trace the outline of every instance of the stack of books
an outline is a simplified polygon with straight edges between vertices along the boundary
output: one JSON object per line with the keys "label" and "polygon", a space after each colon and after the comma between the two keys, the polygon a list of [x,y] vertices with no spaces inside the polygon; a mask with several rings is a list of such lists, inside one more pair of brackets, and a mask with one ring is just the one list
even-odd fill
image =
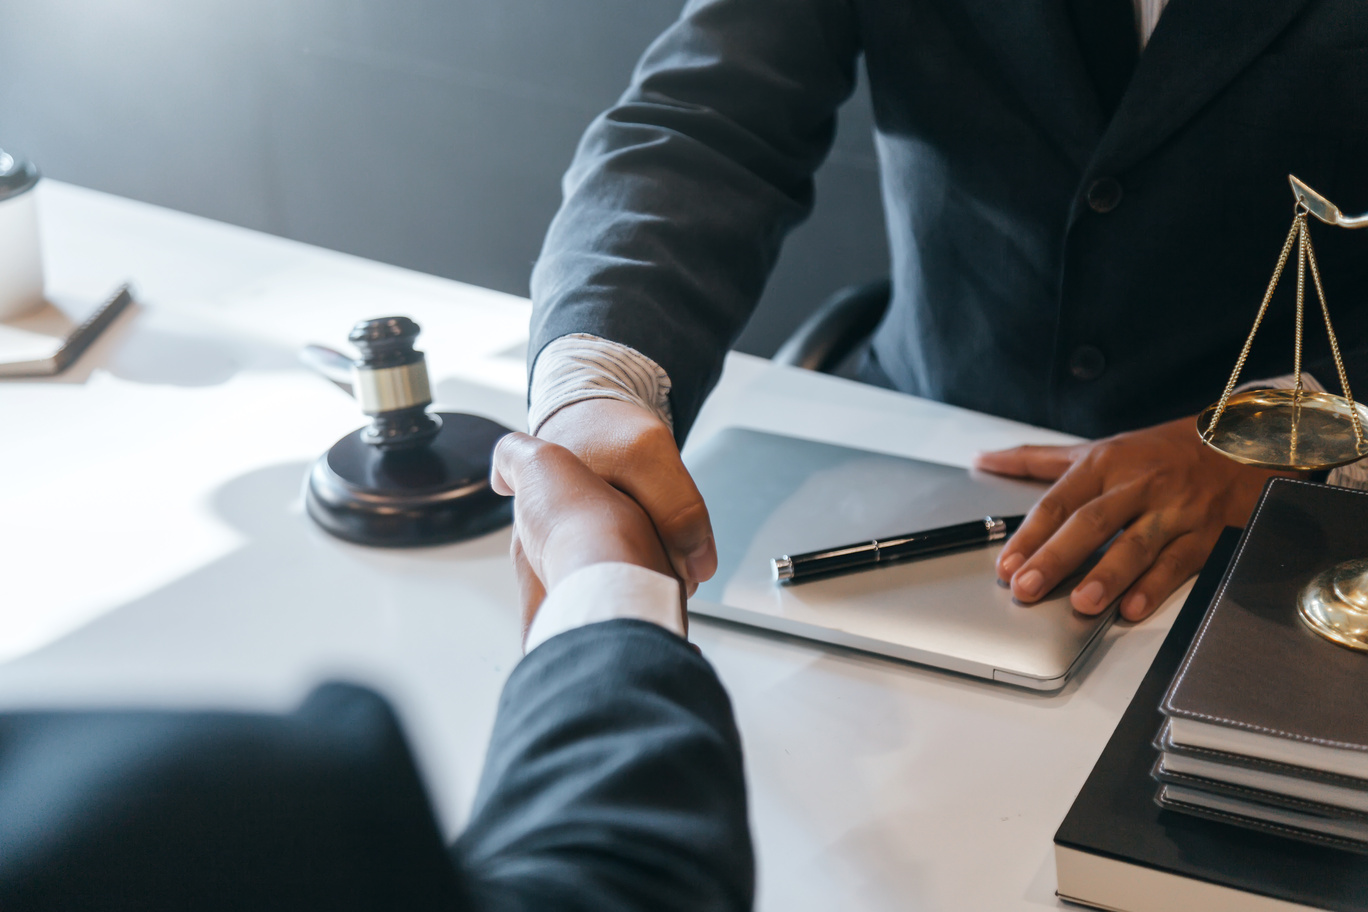
{"label": "stack of books", "polygon": [[1160,707],[1166,719],[1155,742],[1161,752],[1152,772],[1160,784],[1157,800],[1166,808],[1351,851],[1368,852],[1368,655],[1324,640],[1301,622],[1296,612],[1300,589],[1318,572],[1344,560],[1368,558],[1368,494],[1284,479],[1271,484],[1228,574]]}
{"label": "stack of books", "polygon": [[1278,478],[1270,482],[1244,535],[1226,531],[1120,723],[1055,836],[1058,893],[1064,899],[1123,912],[1169,909],[1236,910],[1368,910],[1368,707],[1368,656],[1316,636],[1297,616],[1298,594],[1316,573],[1347,560],[1368,557],[1368,493]]}
{"label": "stack of books", "polygon": [[[1317,757],[1313,745],[1291,740],[1288,732],[1244,738],[1239,731],[1225,732],[1215,725],[1178,716],[1165,725],[1156,746],[1162,751],[1152,773],[1161,784],[1156,800],[1163,807],[1359,852],[1368,851],[1368,774],[1363,757]],[[1330,769],[1352,771],[1355,775],[1341,774]]]}

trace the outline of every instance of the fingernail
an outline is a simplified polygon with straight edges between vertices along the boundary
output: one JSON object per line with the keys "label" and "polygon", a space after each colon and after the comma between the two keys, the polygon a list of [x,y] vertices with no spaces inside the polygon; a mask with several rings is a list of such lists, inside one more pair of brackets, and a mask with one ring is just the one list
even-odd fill
{"label": "fingernail", "polygon": [[1006,556],[1002,561],[1001,568],[1003,579],[1010,579],[1025,561],[1024,555],[1018,552],[1015,552]]}
{"label": "fingernail", "polygon": [[692,582],[701,582],[710,578],[716,569],[715,549],[711,538],[709,538],[691,552],[685,559],[685,568]]}
{"label": "fingernail", "polygon": [[1075,590],[1073,594],[1077,603],[1081,603],[1080,607],[1091,609],[1096,609],[1104,596],[1103,585],[1098,581],[1094,580]]}
{"label": "fingernail", "polygon": [[1024,598],[1032,600],[1038,597],[1043,581],[1043,576],[1040,571],[1033,569],[1023,574],[1017,582],[1017,588]]}
{"label": "fingernail", "polygon": [[1138,620],[1144,617],[1146,613],[1147,603],[1147,597],[1142,593],[1137,592],[1128,597],[1123,604],[1122,609],[1123,616],[1129,620]]}

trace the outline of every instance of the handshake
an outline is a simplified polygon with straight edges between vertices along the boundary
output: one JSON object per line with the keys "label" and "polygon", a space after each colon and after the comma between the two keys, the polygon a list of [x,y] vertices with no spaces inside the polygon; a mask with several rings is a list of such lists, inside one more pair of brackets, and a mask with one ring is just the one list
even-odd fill
{"label": "handshake", "polygon": [[492,482],[497,493],[516,497],[514,528],[511,551],[522,603],[524,643],[548,592],[576,572],[597,564],[629,564],[662,574],[679,585],[677,624],[668,625],[682,632],[687,629],[683,586],[668,556],[657,529],[637,501],[612,486],[565,447],[520,433],[511,433],[500,440],[494,452]]}

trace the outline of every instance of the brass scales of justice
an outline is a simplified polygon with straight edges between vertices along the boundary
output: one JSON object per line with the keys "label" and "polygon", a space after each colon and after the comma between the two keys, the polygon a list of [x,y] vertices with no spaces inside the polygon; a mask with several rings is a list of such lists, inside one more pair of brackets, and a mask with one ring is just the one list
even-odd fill
{"label": "brass scales of justice", "polygon": [[[1202,411],[1197,420],[1198,435],[1209,446],[1236,462],[1273,469],[1319,471],[1346,465],[1368,457],[1364,428],[1368,421],[1368,408],[1354,401],[1328,311],[1320,273],[1308,230],[1308,214],[1329,225],[1347,228],[1368,228],[1368,214],[1351,217],[1293,175],[1288,175],[1296,201],[1294,219],[1252,327],[1220,400]],[[1343,562],[1317,575],[1299,594],[1298,615],[1317,634],[1343,646],[1368,653],[1368,561],[1367,557]],[[1263,389],[1234,393],[1239,377],[1294,245],[1297,250],[1297,275],[1294,366],[1295,387],[1291,389]],[[1302,389],[1301,366],[1305,284],[1308,267],[1319,303],[1343,396]]]}

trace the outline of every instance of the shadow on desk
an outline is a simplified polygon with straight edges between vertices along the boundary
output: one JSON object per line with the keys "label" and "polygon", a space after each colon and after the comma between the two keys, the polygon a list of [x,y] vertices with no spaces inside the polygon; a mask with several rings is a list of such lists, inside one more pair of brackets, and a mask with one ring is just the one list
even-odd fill
{"label": "shadow on desk", "polygon": [[453,659],[468,636],[442,622],[475,612],[503,630],[507,667],[518,658],[519,626],[506,530],[456,545],[397,550],[367,548],[336,540],[319,530],[302,511],[302,488],[310,463],[291,463],[251,471],[216,490],[212,509],[242,536],[243,544],[218,560],[195,568],[157,590],[115,608],[27,654],[0,665],[0,693],[6,706],[24,705],[26,691],[49,703],[124,703],[134,698],[140,705],[169,706],[251,702],[266,694],[272,708],[287,708],[312,682],[331,674],[383,687],[405,651],[448,633]]}
{"label": "shadow on desk", "polygon": [[[0,378],[1,383],[85,384],[98,368],[121,379],[138,384],[186,387],[200,387],[224,384],[243,369],[278,370],[298,367],[294,353],[283,347],[206,325],[187,315],[148,310],[134,300],[69,368],[51,377]],[[49,308],[60,316],[60,312],[50,304]]]}

